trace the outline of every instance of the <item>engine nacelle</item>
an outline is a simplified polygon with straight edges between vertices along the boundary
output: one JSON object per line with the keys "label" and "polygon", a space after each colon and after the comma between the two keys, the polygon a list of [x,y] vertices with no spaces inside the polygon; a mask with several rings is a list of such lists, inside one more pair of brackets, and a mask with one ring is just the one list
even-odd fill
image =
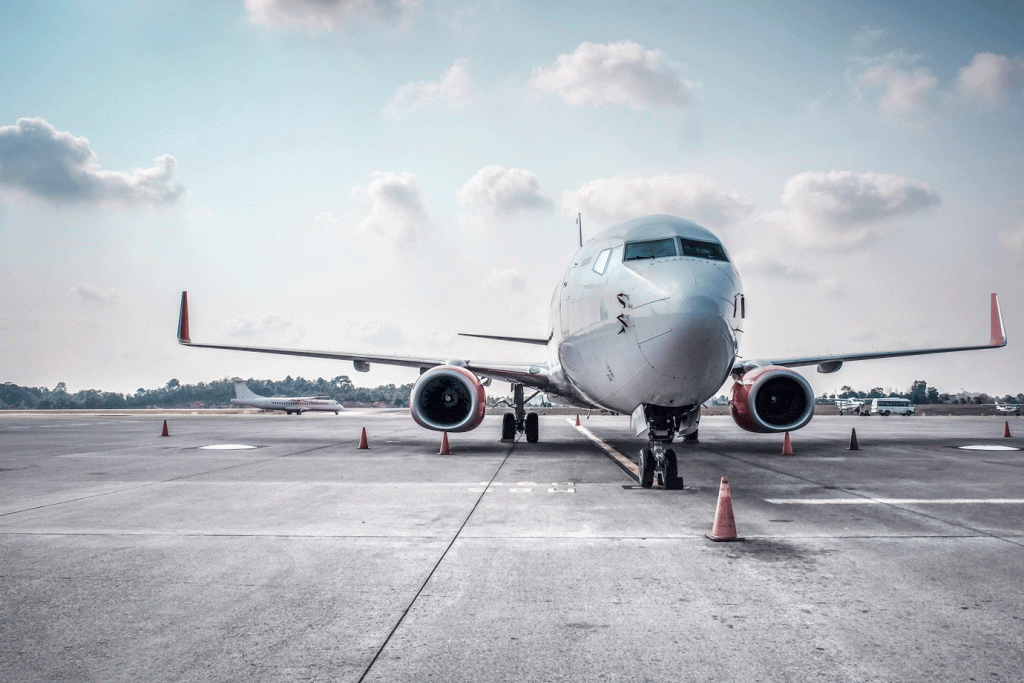
{"label": "engine nacelle", "polygon": [[789,431],[801,428],[810,421],[814,413],[814,393],[807,380],[793,370],[777,366],[766,366],[749,371],[739,378],[733,386],[730,407],[733,418],[740,427],[748,431],[765,433]]}
{"label": "engine nacelle", "polygon": [[484,388],[479,379],[467,369],[452,365],[443,365],[432,368],[420,376],[413,388],[410,399],[410,411],[415,421],[424,428],[439,431],[462,432],[474,429],[483,421],[486,405],[486,396]]}

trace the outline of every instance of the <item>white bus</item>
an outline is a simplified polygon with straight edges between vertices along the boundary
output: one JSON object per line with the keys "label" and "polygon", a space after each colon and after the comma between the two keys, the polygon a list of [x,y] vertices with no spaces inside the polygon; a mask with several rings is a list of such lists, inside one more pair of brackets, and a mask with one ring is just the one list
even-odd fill
{"label": "white bus", "polygon": [[874,398],[869,403],[861,408],[861,415],[867,415],[872,414],[886,416],[893,414],[897,414],[908,416],[915,414],[915,406],[910,400],[898,398]]}

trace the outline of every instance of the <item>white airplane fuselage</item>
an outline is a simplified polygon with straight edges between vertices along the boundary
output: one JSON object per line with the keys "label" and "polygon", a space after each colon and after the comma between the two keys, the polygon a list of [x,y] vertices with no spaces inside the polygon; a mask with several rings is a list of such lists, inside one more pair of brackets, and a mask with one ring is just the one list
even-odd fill
{"label": "white airplane fuselage", "polygon": [[[668,216],[648,216],[606,230],[582,246],[556,288],[550,305],[549,377],[562,395],[591,406],[627,414],[645,403],[671,408],[696,407],[715,395],[729,376],[736,357],[744,312],[740,279],[719,241],[711,232],[690,221]],[[624,259],[624,245],[661,241],[673,239],[676,254]],[[717,245],[717,258],[685,255],[684,241],[690,245]]]}
{"label": "white airplane fuselage", "polygon": [[267,397],[256,394],[250,390],[243,380],[239,378],[233,378],[233,382],[236,398],[230,400],[233,404],[257,408],[265,411],[278,410],[298,414],[311,411],[329,411],[337,414],[344,408],[335,400],[324,397],[283,397],[279,396]]}
{"label": "white airplane fuselage", "polygon": [[231,399],[231,403],[244,406],[256,408],[267,411],[276,410],[299,413],[313,411],[319,411],[340,412],[343,408],[338,402],[330,399],[307,398],[301,397],[286,398],[266,397],[262,398],[242,399]]}

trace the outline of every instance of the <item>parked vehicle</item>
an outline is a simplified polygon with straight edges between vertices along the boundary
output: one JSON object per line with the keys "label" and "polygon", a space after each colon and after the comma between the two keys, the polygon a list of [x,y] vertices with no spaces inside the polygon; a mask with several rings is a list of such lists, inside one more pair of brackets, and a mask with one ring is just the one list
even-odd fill
{"label": "parked vehicle", "polygon": [[915,406],[910,400],[898,398],[875,398],[868,404],[861,408],[861,415],[868,415],[872,414],[886,416],[893,414],[908,416],[915,414]]}

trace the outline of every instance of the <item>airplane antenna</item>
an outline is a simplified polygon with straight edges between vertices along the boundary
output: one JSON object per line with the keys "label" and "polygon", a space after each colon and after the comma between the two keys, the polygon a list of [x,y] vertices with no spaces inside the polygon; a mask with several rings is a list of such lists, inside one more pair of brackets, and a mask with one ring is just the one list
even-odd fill
{"label": "airplane antenna", "polygon": [[578,213],[577,221],[576,221],[579,228],[579,246],[582,247],[583,245],[582,234],[582,230],[581,213]]}

